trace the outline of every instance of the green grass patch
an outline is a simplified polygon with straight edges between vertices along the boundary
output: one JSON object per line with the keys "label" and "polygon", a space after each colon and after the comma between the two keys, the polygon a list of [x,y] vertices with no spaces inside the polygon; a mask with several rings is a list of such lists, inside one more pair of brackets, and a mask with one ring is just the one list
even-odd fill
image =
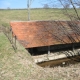
{"label": "green grass patch", "polygon": [[[33,20],[70,20],[70,18],[66,15],[65,14],[65,10],[61,9],[31,9],[30,12],[30,19]],[[28,12],[25,8],[25,10],[0,10],[0,25],[2,25],[9,26],[10,21],[27,21],[28,19]],[[74,14],[76,18],[76,16],[75,11],[72,9],[68,9],[67,11],[70,15],[74,16]],[[79,15],[80,17],[80,9],[77,9]]]}
{"label": "green grass patch", "polygon": [[[23,78],[27,78],[30,74],[30,70],[29,65],[31,65],[30,61],[31,61],[31,57],[27,51],[19,44],[18,43],[17,41],[17,45],[18,49],[16,53],[15,52],[13,48],[12,47],[12,46],[6,36],[2,33],[0,33],[0,80],[20,80],[21,79],[26,80]],[[30,64],[26,64],[29,62]]]}
{"label": "green grass patch", "polygon": [[[62,9],[31,9],[30,12],[30,16],[31,20],[68,20],[69,18],[64,15],[62,11]],[[27,21],[28,19],[28,14],[27,10],[0,10],[0,25],[2,25],[9,26],[9,22],[12,21]]]}

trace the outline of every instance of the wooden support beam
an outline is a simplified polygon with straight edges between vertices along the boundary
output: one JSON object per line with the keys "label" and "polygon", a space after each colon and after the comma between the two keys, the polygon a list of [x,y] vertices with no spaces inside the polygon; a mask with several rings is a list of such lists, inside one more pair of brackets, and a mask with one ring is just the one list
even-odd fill
{"label": "wooden support beam", "polygon": [[50,46],[48,46],[48,54],[50,54]]}

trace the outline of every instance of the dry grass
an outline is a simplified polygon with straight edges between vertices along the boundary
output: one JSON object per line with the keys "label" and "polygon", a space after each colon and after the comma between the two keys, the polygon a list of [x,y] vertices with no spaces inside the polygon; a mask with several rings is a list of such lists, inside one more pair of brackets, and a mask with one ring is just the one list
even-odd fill
{"label": "dry grass", "polygon": [[[12,46],[6,37],[3,33],[4,32],[0,32],[0,80],[80,80],[80,63],[78,64],[70,65],[66,67],[58,67],[60,66],[53,68],[48,68],[50,67],[43,68],[35,64],[32,58],[28,52],[17,42],[17,48],[18,48],[16,52],[13,50]],[[16,11],[18,10],[7,11],[9,10],[3,11],[0,10],[0,17],[1,15],[0,21],[0,25],[3,24],[6,26],[9,26],[9,22],[12,20],[27,20],[27,12],[25,9],[24,11],[20,10]],[[32,15],[31,16],[32,20],[42,20],[49,19],[50,15],[52,20],[53,19],[54,21],[54,19],[58,20],[60,18],[62,20],[66,18],[65,16],[63,17],[62,17],[63,15],[57,15],[60,13],[61,14],[61,11],[60,10],[56,11],[58,10],[52,11],[53,10],[45,12],[44,11],[46,10],[42,10],[42,12],[37,10],[32,10],[31,13]],[[49,14],[49,17],[44,16],[45,14],[42,15],[41,13],[44,13]],[[50,14],[48,13],[52,13],[52,14],[52,17]],[[53,14],[54,13],[55,11],[55,14]],[[56,15],[57,17],[54,16]],[[60,12],[58,13],[56,12]],[[32,14],[33,13],[35,14]],[[39,14],[41,15],[38,15]]]}
{"label": "dry grass", "polygon": [[32,58],[28,52],[18,43],[17,44],[18,48],[17,46],[18,49],[16,53],[15,52],[12,47],[5,35],[2,33],[0,33],[0,80],[79,80],[80,78],[80,64],[76,64],[65,67],[58,67],[60,66],[53,68],[47,68],[49,67],[43,68],[39,66],[34,63]]}

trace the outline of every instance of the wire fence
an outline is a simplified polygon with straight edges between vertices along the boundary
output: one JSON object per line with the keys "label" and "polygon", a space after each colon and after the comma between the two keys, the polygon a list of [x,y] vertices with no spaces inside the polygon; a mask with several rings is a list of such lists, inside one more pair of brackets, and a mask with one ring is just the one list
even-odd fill
{"label": "wire fence", "polygon": [[16,41],[16,36],[14,36],[12,31],[10,27],[8,27],[2,26],[2,31],[8,39],[9,41],[12,45],[13,49],[16,51],[17,50]]}

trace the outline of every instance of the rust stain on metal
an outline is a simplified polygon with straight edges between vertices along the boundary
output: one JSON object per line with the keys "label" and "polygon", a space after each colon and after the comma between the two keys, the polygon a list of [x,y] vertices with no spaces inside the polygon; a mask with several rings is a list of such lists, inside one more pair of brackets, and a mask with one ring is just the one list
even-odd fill
{"label": "rust stain on metal", "polygon": [[22,45],[26,48],[38,47],[43,46],[48,46],[52,45],[65,44],[76,43],[80,42],[80,21],[28,21],[24,22],[10,22],[10,24],[12,28],[13,34],[17,37],[17,41],[18,39]]}

